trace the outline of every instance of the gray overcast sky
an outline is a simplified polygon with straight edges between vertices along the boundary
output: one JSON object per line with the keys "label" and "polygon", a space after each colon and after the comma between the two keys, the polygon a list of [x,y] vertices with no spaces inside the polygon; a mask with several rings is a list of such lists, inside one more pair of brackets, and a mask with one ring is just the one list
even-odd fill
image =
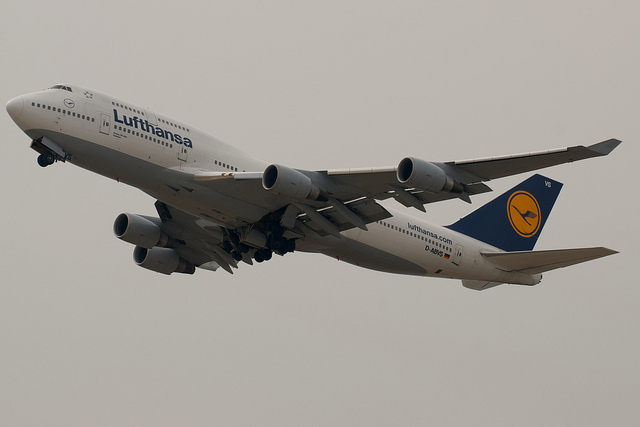
{"label": "gray overcast sky", "polygon": [[[94,88],[192,124],[269,161],[310,169],[395,165],[405,155],[441,161],[534,151],[619,138],[625,142],[608,157],[547,169],[543,173],[566,184],[537,249],[603,245],[619,250],[619,255],[546,274],[543,283],[533,288],[504,286],[480,293],[463,288],[459,281],[398,276],[368,271],[319,255],[293,254],[259,266],[241,268],[232,276],[223,271],[165,277],[134,266],[131,246],[112,237],[112,222],[121,211],[154,215],[153,200],[139,191],[67,164],[41,169],[27,139],[4,112],[0,115],[4,157],[0,297],[0,424],[9,426],[340,425],[472,425],[476,426],[637,425],[639,376],[637,240],[640,77],[640,3],[633,1],[396,1],[193,1],[23,2],[8,0],[0,16],[1,100],[66,82]],[[449,201],[415,215],[448,224],[473,209],[460,201]],[[519,176],[492,182],[495,193],[474,198],[474,208],[526,178]]]}

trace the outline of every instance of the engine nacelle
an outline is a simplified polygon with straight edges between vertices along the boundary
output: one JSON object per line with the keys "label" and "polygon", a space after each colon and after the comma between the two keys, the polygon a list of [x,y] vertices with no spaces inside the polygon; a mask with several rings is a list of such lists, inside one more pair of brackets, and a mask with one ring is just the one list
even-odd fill
{"label": "engine nacelle", "polygon": [[320,196],[320,189],[312,182],[311,178],[296,170],[285,166],[272,164],[265,169],[262,180],[263,188],[269,191],[295,199],[302,200],[308,199],[313,200],[317,200]]}
{"label": "engine nacelle", "polygon": [[441,168],[434,164],[423,160],[411,157],[407,157],[400,162],[397,169],[397,178],[400,183],[411,187],[432,192],[445,192],[462,193],[463,189],[462,185],[456,182],[450,177]]}
{"label": "engine nacelle", "polygon": [[114,234],[119,238],[129,243],[146,248],[151,248],[155,246],[165,247],[169,246],[173,246],[172,240],[165,234],[161,230],[159,225],[149,218],[134,214],[124,213],[118,216],[115,221],[113,226]]}
{"label": "engine nacelle", "polygon": [[150,270],[168,275],[175,272],[179,273],[192,274],[196,271],[193,265],[181,258],[175,250],[170,248],[160,248],[156,247],[149,249],[140,246],[136,246],[133,255],[134,261],[137,265]]}

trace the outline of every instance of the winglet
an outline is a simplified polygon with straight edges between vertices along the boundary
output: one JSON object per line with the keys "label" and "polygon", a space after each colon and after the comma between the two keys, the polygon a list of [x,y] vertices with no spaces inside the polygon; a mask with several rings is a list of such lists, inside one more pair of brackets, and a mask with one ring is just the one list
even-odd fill
{"label": "winglet", "polygon": [[615,139],[610,139],[605,141],[586,147],[590,150],[596,153],[600,156],[604,156],[607,155],[615,149],[622,141]]}

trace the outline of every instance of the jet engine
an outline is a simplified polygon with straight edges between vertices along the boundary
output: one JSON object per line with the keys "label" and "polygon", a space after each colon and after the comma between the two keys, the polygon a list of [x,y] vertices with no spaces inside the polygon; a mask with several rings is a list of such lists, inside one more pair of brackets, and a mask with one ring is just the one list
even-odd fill
{"label": "jet engine", "polygon": [[312,182],[311,178],[296,170],[285,166],[272,164],[266,168],[263,174],[262,182],[263,188],[274,193],[300,200],[318,200],[323,198],[318,187]]}
{"label": "jet engine", "polygon": [[443,192],[461,193],[465,190],[462,185],[456,182],[443,170],[438,166],[430,162],[411,157],[406,157],[400,162],[397,169],[397,179],[402,184],[418,189],[436,193]]}
{"label": "jet engine", "polygon": [[175,250],[170,248],[160,248],[156,247],[149,249],[140,246],[136,246],[133,255],[134,261],[137,265],[150,270],[168,275],[175,272],[179,273],[192,274],[196,271],[193,265],[181,258]]}
{"label": "jet engine", "polygon": [[113,226],[114,234],[119,238],[129,243],[145,248],[151,248],[155,246],[164,247],[169,247],[174,246],[172,239],[162,232],[157,222],[161,221],[159,219],[132,214],[124,213],[118,216],[115,221]]}

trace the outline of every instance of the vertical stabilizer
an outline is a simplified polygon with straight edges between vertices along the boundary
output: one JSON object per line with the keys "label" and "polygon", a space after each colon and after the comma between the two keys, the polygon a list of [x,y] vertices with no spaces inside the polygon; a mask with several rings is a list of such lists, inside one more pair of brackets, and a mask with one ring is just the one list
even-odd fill
{"label": "vertical stabilizer", "polygon": [[562,187],[562,183],[552,180],[541,175],[537,174],[518,185],[447,228],[461,233],[506,251],[527,251],[533,249],[550,213]]}

